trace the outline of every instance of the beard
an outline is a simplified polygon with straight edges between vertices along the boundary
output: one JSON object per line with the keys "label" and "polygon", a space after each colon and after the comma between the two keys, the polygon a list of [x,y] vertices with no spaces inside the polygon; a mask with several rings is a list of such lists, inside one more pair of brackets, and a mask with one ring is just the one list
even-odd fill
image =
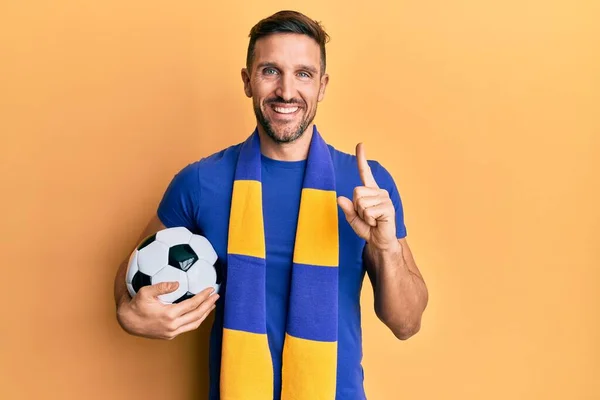
{"label": "beard", "polygon": [[270,138],[277,143],[290,143],[300,138],[314,119],[316,112],[316,107],[312,110],[307,110],[304,102],[293,99],[289,101],[285,101],[279,97],[264,101],[264,106],[267,107],[272,103],[302,105],[302,109],[305,110],[302,118],[299,123],[294,126],[291,124],[286,124],[286,126],[276,130],[273,125],[271,120],[267,118],[260,105],[257,101],[254,101],[253,108],[258,122]]}

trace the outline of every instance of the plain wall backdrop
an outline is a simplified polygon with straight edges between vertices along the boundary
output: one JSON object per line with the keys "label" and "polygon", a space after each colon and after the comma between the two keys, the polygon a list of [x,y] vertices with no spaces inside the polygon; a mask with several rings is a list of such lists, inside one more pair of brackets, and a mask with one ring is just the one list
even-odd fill
{"label": "plain wall backdrop", "polygon": [[600,3],[593,1],[391,1],[381,2],[265,1],[261,2],[127,1],[5,1],[0,4],[0,174],[2,195],[1,254],[0,399],[204,399],[207,388],[207,324],[170,342],[134,338],[121,331],[116,322],[111,288],[116,267],[129,254],[173,175],[187,164],[246,138],[255,126],[251,103],[244,95],[239,71],[244,66],[249,30],[259,20],[281,9],[295,8],[322,22],[332,38],[328,46],[329,87],[315,119],[326,139],[340,150],[352,153],[357,142],[364,141],[368,158],[379,160],[393,175],[404,201],[408,238],[431,295],[421,331],[408,341],[398,341],[373,314],[371,287],[366,279],[363,294],[364,367],[367,394],[371,400],[420,399],[496,399],[591,400],[600,398],[600,212],[600,43]]}

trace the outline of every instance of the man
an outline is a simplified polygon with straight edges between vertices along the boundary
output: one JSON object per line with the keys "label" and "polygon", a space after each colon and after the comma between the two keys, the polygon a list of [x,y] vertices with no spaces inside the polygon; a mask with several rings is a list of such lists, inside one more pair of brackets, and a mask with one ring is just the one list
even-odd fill
{"label": "man", "polygon": [[252,99],[258,127],[246,141],[186,166],[174,177],[142,238],[166,227],[181,226],[209,238],[227,275],[218,295],[207,290],[176,305],[163,305],[156,296],[176,290],[176,283],[163,283],[142,288],[132,300],[124,284],[127,262],[122,263],[115,278],[115,297],[118,321],[127,333],[150,338],[170,339],[197,328],[213,309],[217,308],[210,341],[210,399],[364,399],[359,295],[366,270],[373,285],[376,315],[402,341],[417,333],[428,298],[428,291],[407,243],[400,197],[392,177],[378,162],[366,160],[363,145],[357,145],[356,156],[342,153],[324,142],[313,122],[319,102],[323,99],[328,82],[325,47],[328,36],[318,23],[297,12],[281,11],[259,22],[251,31],[246,65],[241,74],[246,95]]}

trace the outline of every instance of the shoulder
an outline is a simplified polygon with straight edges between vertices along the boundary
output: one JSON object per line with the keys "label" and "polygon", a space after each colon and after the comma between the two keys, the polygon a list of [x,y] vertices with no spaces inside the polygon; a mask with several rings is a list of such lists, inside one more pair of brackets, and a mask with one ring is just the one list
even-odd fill
{"label": "shoulder", "polygon": [[201,180],[213,177],[220,177],[223,175],[233,174],[241,145],[241,143],[237,143],[226,148],[220,150],[188,164],[181,168],[177,175]]}
{"label": "shoulder", "polygon": [[210,170],[212,171],[215,168],[222,168],[235,167],[241,146],[242,143],[237,143],[200,159],[193,163],[194,167],[198,169],[199,171]]}

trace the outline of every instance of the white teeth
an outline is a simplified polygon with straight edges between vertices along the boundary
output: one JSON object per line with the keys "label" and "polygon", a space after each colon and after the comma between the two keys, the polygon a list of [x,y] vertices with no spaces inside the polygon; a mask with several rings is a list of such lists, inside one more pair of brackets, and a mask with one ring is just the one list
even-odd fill
{"label": "white teeth", "polygon": [[283,113],[285,114],[292,113],[298,110],[299,107],[274,107],[274,110],[279,113]]}

